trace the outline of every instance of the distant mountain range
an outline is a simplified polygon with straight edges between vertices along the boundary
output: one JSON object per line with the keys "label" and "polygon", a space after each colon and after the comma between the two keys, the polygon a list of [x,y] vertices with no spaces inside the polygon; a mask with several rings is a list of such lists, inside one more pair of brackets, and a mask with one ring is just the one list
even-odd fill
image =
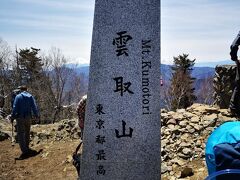
{"label": "distant mountain range", "polygon": [[[196,91],[194,92],[197,94],[199,93],[200,89],[201,86],[202,88],[203,82],[204,82],[206,78],[213,77],[215,72],[215,66],[218,65],[226,64],[230,64],[229,61],[220,61],[222,62],[206,63],[199,63],[193,68],[192,75],[195,79],[196,78],[194,85]],[[89,65],[86,64],[84,65],[68,64],[67,67],[72,68],[74,68],[77,73],[78,74],[84,77],[84,82],[86,85],[86,90],[87,90],[89,75]],[[167,83],[171,80],[172,74],[172,70],[171,66],[173,65],[161,64],[160,71],[161,69],[161,75],[163,79],[164,84]],[[161,104],[162,107],[166,107],[163,105],[165,104]],[[163,101],[161,101],[161,103],[165,102]]]}
{"label": "distant mountain range", "polygon": [[213,62],[209,62],[211,61],[207,62],[209,61],[198,63],[195,64],[195,67],[213,67],[214,68],[218,65],[226,65],[235,64],[234,61],[230,60],[220,60],[222,61]]}
{"label": "distant mountain range", "polygon": [[[194,67],[192,72],[192,76],[197,79],[204,79],[208,77],[213,77],[215,72],[215,69],[212,67]],[[169,65],[161,64],[161,74],[163,79],[167,81],[171,79],[172,75],[172,68],[171,70],[172,65]]]}
{"label": "distant mountain range", "polygon": [[[208,77],[213,77],[214,75],[215,70],[214,68],[218,65],[230,64],[234,64],[234,62],[230,60],[221,60],[223,61],[214,62],[210,62],[196,63],[194,67],[191,75],[197,79],[204,79]],[[78,74],[84,74],[84,75],[87,79],[89,75],[89,64],[67,64],[67,67],[72,68],[74,68]],[[173,65],[161,64],[161,74],[164,80],[170,80],[172,75],[172,71],[171,66]]]}

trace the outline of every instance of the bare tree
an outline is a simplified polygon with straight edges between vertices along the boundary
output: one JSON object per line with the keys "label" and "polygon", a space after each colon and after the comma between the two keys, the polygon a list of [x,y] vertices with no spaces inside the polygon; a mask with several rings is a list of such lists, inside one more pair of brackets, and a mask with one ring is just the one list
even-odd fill
{"label": "bare tree", "polygon": [[171,109],[171,97],[169,93],[170,93],[169,89],[170,87],[170,83],[166,81],[164,81],[164,83],[161,87],[160,96],[161,94],[161,107],[164,108],[166,108],[169,112]]}
{"label": "bare tree", "polygon": [[13,85],[12,70],[13,58],[11,49],[7,42],[0,38],[0,94],[4,95],[5,99],[5,105],[4,109],[8,114],[10,111],[10,107],[11,92],[14,85]]}
{"label": "bare tree", "polygon": [[66,65],[67,61],[66,57],[62,54],[61,50],[55,47],[52,47],[47,57],[45,58],[49,64],[48,65],[51,70],[50,74],[52,81],[52,87],[55,97],[55,110],[54,117],[52,123],[54,123],[57,119],[60,112],[62,106],[64,102],[64,99],[66,95],[68,82],[71,80],[73,73],[73,69],[67,67]]}
{"label": "bare tree", "polygon": [[195,95],[194,94],[195,89],[193,86],[193,84],[195,80],[195,78],[191,77],[191,71],[193,70],[192,67],[193,67],[195,63],[195,59],[191,60],[188,58],[188,54],[184,54],[182,55],[177,56],[179,57],[174,57],[174,64],[172,67],[173,72],[171,81],[171,85],[169,89],[169,93],[171,100],[171,110],[175,110],[179,108],[186,108],[191,105],[197,99]]}
{"label": "bare tree", "polygon": [[202,80],[201,84],[197,97],[198,95],[198,102],[201,103],[207,104],[210,105],[213,103],[213,96],[214,92],[213,85],[213,77],[209,77]]}
{"label": "bare tree", "polygon": [[190,92],[190,89],[189,84],[191,84],[191,80],[184,72],[180,71],[179,71],[177,72],[176,72],[172,79],[171,85],[168,90],[169,100],[170,98],[171,109],[174,110],[178,109],[179,108],[186,108],[186,104],[191,104],[189,103],[188,102],[188,98],[186,98]]}
{"label": "bare tree", "polygon": [[1,68],[6,68],[8,65],[9,59],[10,61],[11,50],[7,42],[5,41],[1,38],[0,39],[0,68],[3,69]]}

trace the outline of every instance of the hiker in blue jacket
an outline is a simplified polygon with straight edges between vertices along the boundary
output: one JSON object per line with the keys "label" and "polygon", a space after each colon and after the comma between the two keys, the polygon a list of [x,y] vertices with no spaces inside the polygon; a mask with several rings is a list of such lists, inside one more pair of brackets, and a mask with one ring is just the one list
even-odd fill
{"label": "hiker in blue jacket", "polygon": [[240,69],[240,63],[238,59],[237,53],[238,51],[238,47],[240,44],[240,31],[237,36],[234,40],[232,44],[231,43],[230,51],[230,55],[232,60],[235,61],[235,62],[237,66],[235,82],[235,87],[231,98],[229,107],[231,114],[236,116],[240,116],[240,75],[239,77]]}
{"label": "hiker in blue jacket", "polygon": [[37,151],[32,150],[29,148],[30,134],[31,119],[33,114],[36,118],[39,118],[39,114],[37,106],[34,97],[28,92],[27,91],[27,87],[25,86],[20,86],[21,93],[16,96],[13,104],[13,108],[11,116],[11,120],[12,122],[15,118],[16,119],[17,125],[17,132],[18,140],[22,153],[19,158],[20,159],[24,159],[35,153]]}

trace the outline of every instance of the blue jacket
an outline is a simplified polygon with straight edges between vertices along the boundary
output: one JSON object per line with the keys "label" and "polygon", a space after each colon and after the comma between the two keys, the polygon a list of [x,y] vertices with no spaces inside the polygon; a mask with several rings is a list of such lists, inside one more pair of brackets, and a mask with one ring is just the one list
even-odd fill
{"label": "blue jacket", "polygon": [[234,121],[236,122],[227,122],[223,124],[214,130],[207,140],[205,152],[206,156],[206,161],[208,169],[209,175],[217,171],[225,169],[240,169],[240,130],[239,132],[240,126],[240,122],[238,121]]}
{"label": "blue jacket", "polygon": [[38,109],[34,98],[31,94],[25,91],[23,92],[22,92],[16,96],[14,101],[13,106],[12,117],[15,118],[22,118],[31,117],[33,112],[33,115],[37,117],[39,116],[39,114]]}

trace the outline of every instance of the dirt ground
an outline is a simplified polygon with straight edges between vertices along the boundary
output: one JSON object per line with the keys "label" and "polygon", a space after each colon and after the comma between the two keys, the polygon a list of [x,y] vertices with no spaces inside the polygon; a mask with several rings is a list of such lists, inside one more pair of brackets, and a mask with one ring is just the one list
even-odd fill
{"label": "dirt ground", "polygon": [[[71,156],[78,144],[80,140],[57,141],[43,142],[31,147],[33,149],[37,151],[43,150],[41,153],[34,157],[29,158],[24,160],[19,160],[15,161],[15,158],[19,157],[21,153],[18,144],[12,145],[10,140],[0,141],[0,180],[17,180],[21,179],[28,180],[45,180],[43,179],[53,180],[57,179],[58,180],[64,179],[69,180],[77,180],[77,173],[74,166],[72,164],[72,160]],[[173,180],[177,179],[186,180],[204,180],[207,175],[207,171],[203,162],[198,160],[192,162],[187,166],[192,168],[194,172],[194,176],[183,178],[175,178],[172,176],[179,177],[184,167],[179,167],[176,169],[174,169],[175,173],[174,175],[170,176],[163,175],[161,179],[166,180]]]}
{"label": "dirt ground", "polygon": [[21,154],[18,144],[16,144],[13,147],[10,140],[6,140],[1,142],[0,143],[0,180],[16,180],[21,179],[28,180],[57,179],[66,179],[72,180],[72,179],[76,180],[77,176],[77,173],[74,166],[72,165],[71,158],[72,153],[75,149],[79,142],[78,140],[73,141],[63,142],[64,141],[59,142],[55,142],[43,143],[30,148],[39,151],[40,149],[44,150],[41,153],[34,157],[29,158],[24,160],[19,160],[15,161],[15,158]]}

